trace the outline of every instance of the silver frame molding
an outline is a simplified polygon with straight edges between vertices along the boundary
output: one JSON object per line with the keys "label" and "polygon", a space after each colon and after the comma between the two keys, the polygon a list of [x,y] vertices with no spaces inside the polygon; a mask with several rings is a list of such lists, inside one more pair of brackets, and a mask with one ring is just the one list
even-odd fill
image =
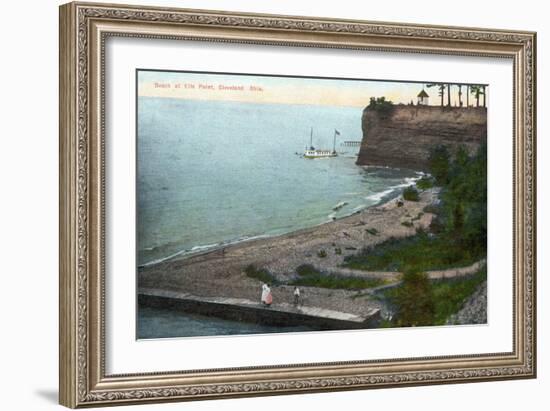
{"label": "silver frame molding", "polygon": [[[536,33],[526,32],[299,17],[85,3],[70,3],[60,7],[60,367],[60,403],[68,407],[76,407],[282,394],[528,378],[536,376],[536,111]],[[105,39],[113,36],[246,43],[264,45],[297,46],[496,57],[511,59],[514,65],[514,286],[514,348],[512,352],[477,355],[348,362],[155,373],[132,375],[105,375],[104,262],[104,156]]]}

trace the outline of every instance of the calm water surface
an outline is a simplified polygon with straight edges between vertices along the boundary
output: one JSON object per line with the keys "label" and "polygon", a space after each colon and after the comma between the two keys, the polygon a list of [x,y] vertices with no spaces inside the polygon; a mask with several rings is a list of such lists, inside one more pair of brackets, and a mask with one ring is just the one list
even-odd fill
{"label": "calm water surface", "polygon": [[301,326],[287,327],[273,326],[220,319],[212,317],[180,312],[172,310],[147,307],[141,307],[138,311],[137,333],[138,339],[202,336],[231,335],[240,334],[257,334],[287,332],[311,331],[314,329]]}

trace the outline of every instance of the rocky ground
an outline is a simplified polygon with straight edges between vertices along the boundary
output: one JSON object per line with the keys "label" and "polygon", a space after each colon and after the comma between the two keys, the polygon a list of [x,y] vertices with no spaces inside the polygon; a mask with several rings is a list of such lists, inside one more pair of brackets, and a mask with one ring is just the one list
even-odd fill
{"label": "rocky ground", "polygon": [[465,302],[460,311],[453,315],[448,319],[447,324],[451,325],[462,324],[487,324],[487,282],[485,281]]}

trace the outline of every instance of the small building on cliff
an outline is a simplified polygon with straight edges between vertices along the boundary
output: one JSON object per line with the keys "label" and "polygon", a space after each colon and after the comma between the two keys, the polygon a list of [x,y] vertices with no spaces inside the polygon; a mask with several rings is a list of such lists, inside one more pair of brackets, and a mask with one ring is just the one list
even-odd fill
{"label": "small building on cliff", "polygon": [[417,104],[420,105],[429,105],[429,96],[425,90],[423,88],[417,97]]}

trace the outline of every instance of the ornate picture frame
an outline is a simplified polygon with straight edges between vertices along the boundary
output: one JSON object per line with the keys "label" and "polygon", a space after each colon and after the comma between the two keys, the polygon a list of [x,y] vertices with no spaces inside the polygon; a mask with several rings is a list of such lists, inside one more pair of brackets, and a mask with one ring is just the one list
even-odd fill
{"label": "ornate picture frame", "polygon": [[[536,35],[532,32],[358,21],[149,7],[83,3],[76,2],[60,6],[60,312],[60,403],[70,408],[137,403],[299,393],[528,378],[536,378]],[[248,44],[263,46],[292,46],[439,55],[491,57],[506,59],[513,62],[513,255],[513,349],[509,352],[494,352],[482,354],[292,364],[282,365],[190,370],[131,374],[107,374],[105,366],[106,334],[105,298],[106,289],[105,246],[105,107],[106,90],[105,73],[105,42],[114,37]]]}

